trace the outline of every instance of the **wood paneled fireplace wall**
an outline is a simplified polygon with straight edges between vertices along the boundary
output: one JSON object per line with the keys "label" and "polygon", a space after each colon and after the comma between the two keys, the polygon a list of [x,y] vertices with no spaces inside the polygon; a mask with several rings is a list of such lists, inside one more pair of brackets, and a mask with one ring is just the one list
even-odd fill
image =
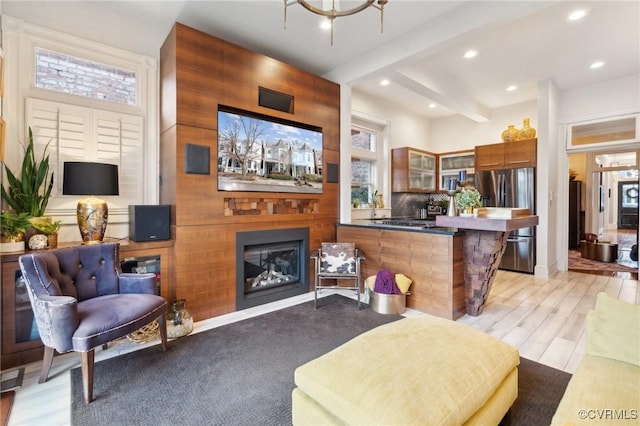
{"label": "wood paneled fireplace wall", "polygon": [[[328,163],[339,165],[339,104],[340,98],[339,85],[286,64],[177,23],[161,48],[161,76],[160,203],[172,205],[172,236],[174,240],[176,285],[170,297],[186,298],[188,308],[198,321],[236,310],[236,233],[255,230],[301,228],[309,228],[309,251],[319,246],[322,241],[335,241],[339,210],[339,183],[329,183],[324,176],[322,193],[258,193],[217,191],[217,176],[218,106],[222,105],[286,121],[296,122],[323,129],[323,171]],[[209,174],[185,173],[186,145],[209,147]],[[292,112],[284,112],[258,105],[259,87],[294,97]],[[260,206],[260,200],[287,208],[268,209],[254,208],[248,200],[256,200],[256,206]]]}

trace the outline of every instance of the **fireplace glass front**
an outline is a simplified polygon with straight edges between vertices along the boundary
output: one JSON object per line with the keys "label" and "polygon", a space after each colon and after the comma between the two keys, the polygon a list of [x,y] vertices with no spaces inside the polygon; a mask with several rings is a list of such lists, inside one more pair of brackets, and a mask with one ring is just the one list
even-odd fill
{"label": "fireplace glass front", "polygon": [[286,229],[240,232],[236,234],[236,306],[238,310],[309,292],[307,263],[309,232],[307,228]]}

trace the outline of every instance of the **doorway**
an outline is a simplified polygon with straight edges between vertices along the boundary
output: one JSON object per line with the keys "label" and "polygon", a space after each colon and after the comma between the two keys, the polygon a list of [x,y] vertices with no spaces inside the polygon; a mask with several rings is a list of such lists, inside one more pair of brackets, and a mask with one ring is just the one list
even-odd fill
{"label": "doorway", "polygon": [[[632,150],[631,154],[616,152],[605,153],[599,152],[572,153],[568,155],[570,172],[569,191],[569,224],[568,269],[572,271],[634,279],[638,279],[638,262],[633,260],[631,254],[633,246],[638,244],[638,201],[636,192],[638,187],[638,160],[639,152]],[[592,234],[599,242],[616,245],[616,259],[612,262],[603,262],[587,259],[581,249],[585,250],[586,234]]]}

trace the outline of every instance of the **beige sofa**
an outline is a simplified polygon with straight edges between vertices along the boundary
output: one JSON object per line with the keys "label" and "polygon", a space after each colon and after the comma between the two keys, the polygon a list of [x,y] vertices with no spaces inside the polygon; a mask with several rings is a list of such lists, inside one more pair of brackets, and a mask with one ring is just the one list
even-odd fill
{"label": "beige sofa", "polygon": [[603,292],[597,295],[596,309],[589,312],[586,321],[586,353],[577,370],[570,381],[552,421],[552,425],[565,426],[572,425],[623,425],[640,424],[640,306],[627,303],[610,297]]}

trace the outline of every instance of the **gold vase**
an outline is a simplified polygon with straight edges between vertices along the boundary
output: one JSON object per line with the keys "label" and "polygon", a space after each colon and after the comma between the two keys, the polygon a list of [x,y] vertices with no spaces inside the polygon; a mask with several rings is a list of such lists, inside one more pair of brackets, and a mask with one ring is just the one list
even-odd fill
{"label": "gold vase", "polygon": [[502,132],[502,138],[503,142],[514,142],[518,140],[519,138],[519,134],[520,134],[519,130],[515,128],[515,125],[509,125],[507,129],[506,130]]}
{"label": "gold vase", "polygon": [[536,135],[536,129],[532,127],[530,127],[530,119],[528,118],[524,118],[523,121],[523,126],[519,131],[519,140],[523,140],[534,139]]}

